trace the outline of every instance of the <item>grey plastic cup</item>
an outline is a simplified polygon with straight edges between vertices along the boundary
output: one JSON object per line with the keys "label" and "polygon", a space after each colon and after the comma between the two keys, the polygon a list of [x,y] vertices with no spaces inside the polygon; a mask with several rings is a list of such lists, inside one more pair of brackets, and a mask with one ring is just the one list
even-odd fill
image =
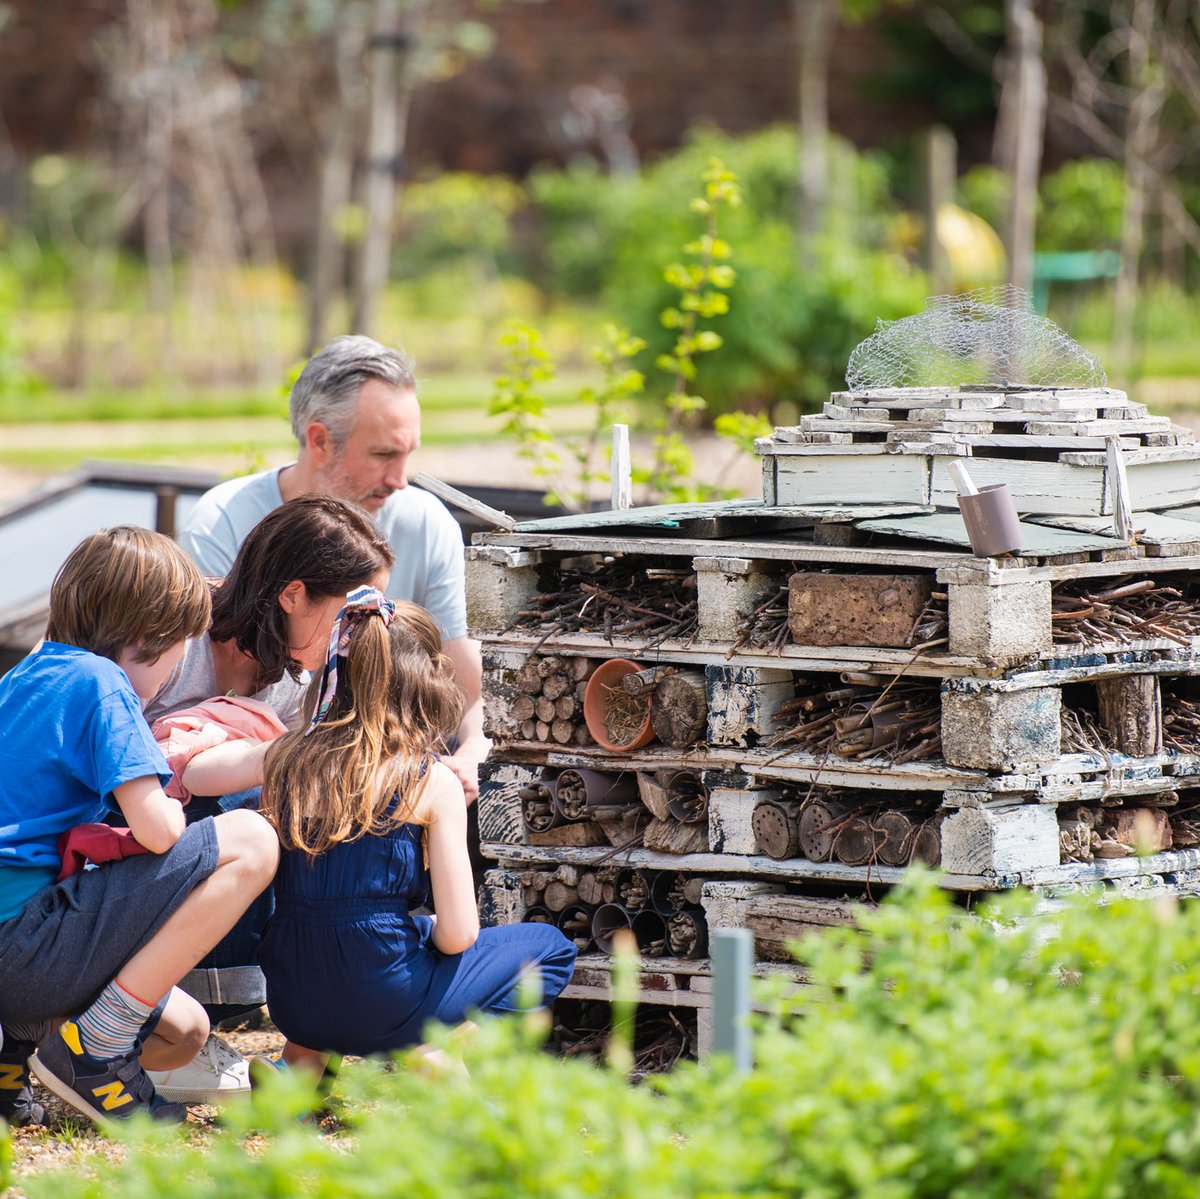
{"label": "grey plastic cup", "polygon": [[1022,546],[1022,536],[1017,512],[1006,482],[984,486],[974,495],[958,495],[958,502],[973,552],[978,556],[991,556],[1018,551]]}

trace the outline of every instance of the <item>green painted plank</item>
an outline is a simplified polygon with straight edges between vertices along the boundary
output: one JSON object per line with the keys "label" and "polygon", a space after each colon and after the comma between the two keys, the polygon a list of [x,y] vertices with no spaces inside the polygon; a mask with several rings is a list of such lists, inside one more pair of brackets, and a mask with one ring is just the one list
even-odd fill
{"label": "green painted plank", "polygon": [[[1137,540],[1143,544],[1169,546],[1195,543],[1200,541],[1200,508],[1195,519],[1179,519],[1173,510],[1170,515],[1151,512],[1136,512],[1132,514],[1132,528],[1138,531]],[[1054,526],[1063,529],[1101,534],[1112,529],[1111,517],[1072,517],[1043,516],[1030,518],[1035,523]]]}
{"label": "green painted plank", "polygon": [[577,531],[618,527],[649,527],[678,528],[692,521],[717,518],[761,518],[765,520],[840,518],[928,513],[930,508],[915,504],[853,506],[849,505],[803,505],[767,506],[761,500],[738,500],[650,506],[562,515],[517,523],[514,532],[526,533]]}
{"label": "green painted plank", "polygon": [[[946,512],[933,515],[856,521],[854,526],[860,530],[914,539],[946,543],[970,549],[970,543],[960,513]],[[1032,555],[1077,553],[1121,547],[1124,543],[1115,538],[1052,528],[1023,521],[1020,523],[1023,544],[1020,553]]]}

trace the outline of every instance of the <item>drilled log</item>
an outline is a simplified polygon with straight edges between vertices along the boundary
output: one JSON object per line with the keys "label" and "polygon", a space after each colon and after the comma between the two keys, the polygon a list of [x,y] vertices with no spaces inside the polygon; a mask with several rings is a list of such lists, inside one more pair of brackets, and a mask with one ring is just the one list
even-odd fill
{"label": "drilled log", "polygon": [[798,830],[799,848],[804,857],[813,862],[827,862],[833,851],[833,844],[838,831],[838,826],[848,810],[847,805],[839,801],[824,797],[814,796],[806,801],[800,810]]}
{"label": "drilled log", "polygon": [[889,810],[876,814],[871,823],[876,836],[876,850],[879,861],[885,865],[898,867],[908,864],[911,858],[917,825],[909,816],[899,810]]}
{"label": "drilled log", "polygon": [[579,710],[577,702],[573,695],[564,695],[554,702],[554,714],[556,719],[570,720],[576,716]]}
{"label": "drilled log", "polygon": [[556,744],[565,745],[570,743],[573,737],[575,726],[570,720],[555,719],[551,724],[551,737]]}
{"label": "drilled log", "polygon": [[705,675],[699,671],[680,671],[660,681],[654,691],[650,709],[651,721],[655,734],[663,743],[676,748],[684,748],[704,739],[707,727],[707,705]]}
{"label": "drilled log", "polygon": [[920,863],[931,868],[939,867],[941,860],[941,831],[942,815],[937,815],[921,823],[914,837],[911,861]]}
{"label": "drilled log", "polygon": [[763,799],[755,805],[751,818],[751,825],[758,850],[777,861],[797,857],[800,851],[800,824],[801,802],[797,800]]}
{"label": "drilled log", "polygon": [[869,820],[861,815],[846,819],[833,842],[833,856],[840,862],[849,866],[863,866],[873,861],[876,853],[877,838]]}
{"label": "drilled log", "polygon": [[557,673],[549,676],[544,680],[542,691],[543,696],[552,702],[567,694],[573,687],[573,681],[565,674]]}

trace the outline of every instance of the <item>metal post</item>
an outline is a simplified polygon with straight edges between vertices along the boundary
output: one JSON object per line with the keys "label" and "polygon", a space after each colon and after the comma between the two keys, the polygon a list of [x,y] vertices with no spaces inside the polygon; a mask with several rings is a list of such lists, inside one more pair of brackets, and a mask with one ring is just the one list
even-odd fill
{"label": "metal post", "polygon": [[176,538],[176,514],[177,502],[179,493],[175,487],[168,485],[161,485],[155,489],[156,501],[155,526],[156,531],[172,538]]}
{"label": "metal post", "polygon": [[716,929],[712,938],[713,1004],[713,1052],[731,1055],[737,1072],[748,1072],[753,1064],[749,1020],[751,1007],[750,995],[753,955],[753,935],[748,929]]}

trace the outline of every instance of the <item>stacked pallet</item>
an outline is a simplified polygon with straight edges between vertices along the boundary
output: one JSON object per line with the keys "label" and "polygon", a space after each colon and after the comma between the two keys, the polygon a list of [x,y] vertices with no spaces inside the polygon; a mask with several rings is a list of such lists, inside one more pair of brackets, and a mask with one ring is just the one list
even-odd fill
{"label": "stacked pallet", "polygon": [[[1001,413],[1021,447],[964,442],[972,473],[1034,465],[1063,494],[1076,467],[1039,425],[1078,425],[1080,438],[1108,436],[1095,422],[1120,421],[1140,445],[1115,447],[1124,467],[1151,453],[1160,465],[1195,471],[1195,452],[1118,393],[927,391],[901,405],[892,392],[834,398],[834,409],[878,407],[879,442],[814,442],[806,437],[856,435],[818,422],[855,423],[838,410],[770,439],[766,499],[554,518],[479,537],[467,556],[472,631],[484,642],[486,700],[495,747],[479,803],[483,851],[497,861],[484,896],[493,920],[537,919],[536,877],[567,869],[608,882],[625,873],[665,872],[704,919],[704,936],[733,925],[753,929],[762,973],[787,971],[785,946],[796,934],[845,922],[851,899],[876,898],[915,861],[940,867],[942,884],[965,897],[1022,884],[1050,892],[1086,886],[1188,893],[1200,889],[1200,516],[1196,483],[1171,482],[1172,503],[1145,506],[1153,479],[1129,469],[1135,539],[1113,536],[1099,482],[1095,507],[1063,514],[1040,506],[1022,528],[1025,550],[990,560],[972,556],[958,511],[935,511],[930,490],[911,496],[907,463],[923,461],[934,479],[944,454],[908,452],[962,413]],[[599,662],[629,658],[669,710],[667,682],[688,677],[688,696],[701,695],[700,734],[679,739],[669,721],[658,738],[625,752],[528,736],[520,682],[553,659],[586,684]],[[706,958],[674,953],[670,937],[646,934],[643,1000],[707,1009],[711,988]],[[781,492],[784,462],[853,463],[858,452],[871,464],[873,495],[867,501],[826,478],[820,497]],[[608,963],[577,911],[571,933],[587,946],[571,994],[602,994]],[[1168,436],[1178,444],[1146,447],[1145,438]],[[955,439],[997,436],[952,429]],[[990,456],[1022,449],[1023,459]]]}
{"label": "stacked pallet", "polygon": [[[1111,442],[1122,452],[1121,468],[1144,510],[1195,501],[1193,478],[1200,455],[1192,432],[1154,415],[1113,388],[898,388],[834,394],[820,415],[802,417],[799,427],[779,428],[757,445],[764,459],[764,494],[771,503],[819,503],[832,493],[846,503],[877,503],[888,499],[953,507],[956,488],[945,467],[953,458],[970,457],[976,485],[1007,482],[1021,512],[1060,515],[1111,515],[1114,487],[1107,451]],[[880,458],[893,455],[884,468]]]}

